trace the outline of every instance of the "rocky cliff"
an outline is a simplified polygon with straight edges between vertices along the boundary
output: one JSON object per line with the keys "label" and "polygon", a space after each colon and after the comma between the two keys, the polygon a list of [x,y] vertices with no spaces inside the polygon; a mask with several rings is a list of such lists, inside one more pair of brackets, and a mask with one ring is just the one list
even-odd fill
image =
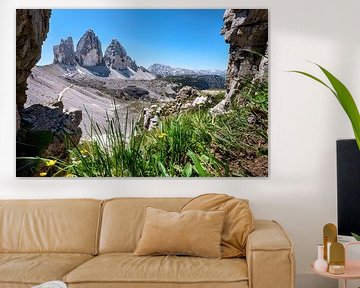
{"label": "rocky cliff", "polygon": [[230,44],[229,53],[229,59],[227,73],[227,93],[225,99],[212,109],[213,114],[223,113],[236,95],[242,84],[244,79],[248,78],[260,81],[267,81],[267,72],[268,66],[267,53],[268,31],[268,9],[227,9],[224,15],[224,25],[220,34],[224,35],[225,41]]}
{"label": "rocky cliff", "polygon": [[[80,110],[64,111],[62,102],[53,103],[52,105],[45,105],[37,104],[23,109],[26,99],[27,79],[31,73],[32,69],[41,56],[41,47],[47,35],[49,28],[49,22],[51,11],[42,9],[22,9],[16,11],[16,72],[17,92],[16,96],[17,110],[17,133],[16,137],[17,143],[16,153],[17,157],[49,157],[49,156],[61,158],[67,157],[67,150],[69,146],[79,142],[81,135],[81,130],[78,126],[82,118],[82,114]],[[32,176],[36,175],[35,166],[30,165],[26,160],[17,159],[17,176]],[[63,46],[71,46],[70,41],[64,41]]]}
{"label": "rocky cliff", "polygon": [[61,40],[60,44],[53,47],[54,59],[53,63],[56,64],[60,64],[73,66],[76,65],[76,55],[74,50],[74,46],[72,37],[68,37],[67,39],[61,39]]}
{"label": "rocky cliff", "polygon": [[224,26],[220,34],[224,35],[225,41],[230,44],[228,69],[227,74],[230,87],[233,80],[238,80],[245,77],[254,76],[258,73],[260,64],[262,57],[259,55],[265,55],[267,49],[268,35],[268,9],[228,9],[224,15]]}
{"label": "rocky cliff", "polygon": [[[137,72],[139,68],[134,60],[127,54],[125,49],[118,40],[113,39],[105,51],[104,56],[102,53],[101,43],[99,39],[92,30],[88,30],[80,39],[76,47],[76,52],[75,52],[72,38],[70,37],[64,40],[62,39],[59,45],[53,46],[53,50],[54,58],[53,63],[62,65],[75,67],[77,65],[87,68],[91,72],[98,76],[102,76],[104,77],[109,76],[110,71],[109,69],[125,72],[130,68],[133,72]],[[141,71],[149,73],[149,71],[145,71],[142,69]],[[130,70],[126,75],[131,74]]]}
{"label": "rocky cliff", "polygon": [[135,71],[139,70],[137,65],[135,61],[134,61],[128,56],[126,51],[124,47],[122,46],[118,40],[114,39],[113,39],[107,48],[104,55],[104,61],[107,66],[108,67],[116,70],[120,70],[127,69],[128,67]]}
{"label": "rocky cliff", "polygon": [[90,30],[86,31],[84,35],[80,39],[77,45],[76,50],[77,62],[82,66],[92,67],[103,63],[103,56],[102,52],[101,43],[97,36],[95,35],[94,31],[90,29]]}
{"label": "rocky cliff", "polygon": [[22,109],[26,101],[26,81],[31,73],[31,69],[41,57],[41,48],[44,41],[49,30],[49,21],[51,13],[51,10],[39,9],[34,10],[26,9],[17,9],[16,12],[16,99],[17,109]]}

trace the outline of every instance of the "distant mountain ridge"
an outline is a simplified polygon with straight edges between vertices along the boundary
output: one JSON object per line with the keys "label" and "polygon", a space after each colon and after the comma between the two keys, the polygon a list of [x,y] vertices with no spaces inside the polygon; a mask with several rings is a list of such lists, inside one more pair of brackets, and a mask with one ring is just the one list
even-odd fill
{"label": "distant mountain ridge", "polygon": [[83,75],[87,74],[101,77],[144,80],[151,80],[157,77],[207,75],[213,75],[225,77],[226,72],[221,70],[197,70],[178,67],[175,68],[167,65],[157,63],[153,64],[147,69],[142,66],[138,66],[136,62],[127,54],[126,50],[117,39],[113,39],[103,54],[102,50],[102,46],[101,42],[93,30],[89,29],[83,35],[78,42],[75,51],[73,40],[71,36],[61,40],[58,45],[53,46],[53,51],[54,57],[53,64],[59,65]]}
{"label": "distant mountain ridge", "polygon": [[189,69],[178,67],[172,67],[167,65],[156,63],[148,67],[148,71],[155,75],[163,77],[173,76],[194,75],[215,75],[224,77],[226,75],[226,71],[218,70],[199,70]]}
{"label": "distant mountain ridge", "polygon": [[78,42],[75,51],[72,37],[61,39],[60,44],[53,46],[53,51],[54,57],[53,64],[65,66],[67,70],[74,71],[83,75],[87,74],[102,77],[127,79],[150,80],[157,78],[145,68],[137,65],[135,60],[134,60],[129,56],[124,48],[117,39],[113,39],[103,55],[101,43],[94,31],[90,29],[85,32]]}

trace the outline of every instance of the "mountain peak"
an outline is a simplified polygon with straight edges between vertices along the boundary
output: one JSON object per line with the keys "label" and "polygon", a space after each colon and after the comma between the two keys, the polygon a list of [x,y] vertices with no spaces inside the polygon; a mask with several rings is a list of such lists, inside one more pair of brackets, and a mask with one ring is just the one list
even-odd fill
{"label": "mountain peak", "polygon": [[76,52],[77,59],[78,63],[82,66],[86,66],[90,67],[99,65],[99,64],[103,63],[102,50],[100,41],[93,30],[89,29],[85,33],[80,39],[77,45]]}
{"label": "mountain peak", "polygon": [[[74,51],[74,47],[73,40],[70,36],[65,39],[61,39],[60,44],[53,46],[54,59],[53,63],[56,64],[74,66],[78,65],[89,69],[96,66],[102,66],[106,69],[113,69],[124,72],[121,70],[130,70],[125,72],[129,74],[130,73],[137,72],[139,68],[136,63],[127,53],[125,49],[116,38],[112,39],[103,56],[102,53],[101,42],[95,33],[92,29],[88,29],[82,36],[76,46],[76,51]],[[144,72],[149,73],[143,66],[140,70]]]}
{"label": "mountain peak", "polygon": [[61,39],[60,44],[58,45],[53,46],[54,59],[53,63],[56,64],[70,65],[72,66],[76,65],[76,56],[74,50],[74,46],[72,36],[71,38],[70,36],[65,39]]}
{"label": "mountain peak", "polygon": [[95,32],[91,29],[88,29],[84,34],[94,34],[95,36]]}
{"label": "mountain peak", "polygon": [[111,43],[110,43],[105,52],[104,57],[104,61],[106,65],[110,68],[117,70],[121,70],[129,68],[128,67],[135,71],[139,70],[138,69],[138,65],[137,67],[136,62],[131,59],[127,54],[125,49],[120,43],[117,39],[112,39]]}
{"label": "mountain peak", "polygon": [[105,52],[105,54],[104,56],[108,54],[111,54],[112,56],[116,55],[120,55],[121,57],[125,57],[127,54],[125,49],[117,39],[112,39],[111,43],[110,43]]}

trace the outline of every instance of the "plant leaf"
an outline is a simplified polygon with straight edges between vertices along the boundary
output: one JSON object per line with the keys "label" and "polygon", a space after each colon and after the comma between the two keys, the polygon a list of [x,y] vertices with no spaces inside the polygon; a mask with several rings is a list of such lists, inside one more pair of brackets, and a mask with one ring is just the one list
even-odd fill
{"label": "plant leaf", "polygon": [[308,73],[300,71],[294,70],[288,72],[292,72],[301,74],[310,78],[320,83],[329,89],[335,96],[343,108],[349,119],[351,123],[354,133],[359,150],[360,150],[360,115],[358,109],[354,100],[351,94],[344,84],[333,75],[327,70],[318,64],[313,63],[318,66],[325,75],[330,82],[333,88],[332,88],[324,82],[318,78]]}
{"label": "plant leaf", "polygon": [[291,72],[301,74],[310,78],[320,83],[329,89],[336,97],[337,99],[338,97],[336,93],[331,87],[321,80],[315,76],[313,76],[313,75],[306,72],[295,70],[291,70],[287,72]]}
{"label": "plant leaf", "polygon": [[205,170],[201,164],[201,162],[199,158],[195,153],[190,150],[189,149],[188,153],[187,153],[192,160],[194,164],[196,170],[199,175],[199,176],[204,177],[208,176],[208,174]]}
{"label": "plant leaf", "polygon": [[192,164],[188,162],[188,164],[187,162],[183,170],[182,175],[185,177],[191,177],[192,173]]}
{"label": "plant leaf", "polygon": [[351,233],[354,238],[358,241],[360,241],[360,235],[353,233]]}
{"label": "plant leaf", "polygon": [[327,77],[334,88],[338,96],[337,98],[350,119],[352,125],[359,149],[360,149],[360,137],[359,139],[360,133],[360,115],[358,109],[354,100],[351,94],[344,84],[323,67],[317,64],[316,64],[322,71]]}
{"label": "plant leaf", "polygon": [[169,177],[169,174],[167,172],[165,167],[162,162],[158,162],[158,165],[163,177]]}

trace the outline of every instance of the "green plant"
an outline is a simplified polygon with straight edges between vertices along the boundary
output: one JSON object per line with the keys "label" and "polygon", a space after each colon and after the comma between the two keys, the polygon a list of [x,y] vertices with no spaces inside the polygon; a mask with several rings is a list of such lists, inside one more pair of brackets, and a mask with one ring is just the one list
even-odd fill
{"label": "green plant", "polygon": [[360,235],[353,233],[351,233],[354,238],[358,241],[360,241]]}
{"label": "green plant", "polygon": [[349,91],[344,84],[328,71],[320,65],[316,64],[325,75],[331,84],[332,88],[327,84],[318,78],[306,72],[294,70],[289,72],[299,73],[306,76],[320,83],[329,89],[335,96],[343,108],[349,119],[351,123],[357,143],[359,149],[360,151],[360,115],[357,107],[353,97]]}
{"label": "green plant", "polygon": [[[39,162],[37,175],[42,176],[111,177],[153,177],[157,176],[168,177],[250,176],[256,176],[265,174],[263,166],[254,164],[259,164],[259,160],[267,165],[267,124],[268,94],[267,83],[255,83],[249,82],[244,83],[239,94],[243,95],[244,103],[233,103],[232,108],[228,113],[214,117],[208,113],[209,107],[205,105],[191,110],[178,113],[164,115],[160,120],[157,127],[148,132],[141,123],[132,122],[128,114],[123,120],[115,106],[114,115],[107,115],[107,123],[103,128],[92,120],[87,140],[69,150],[69,157],[64,160],[52,158],[47,159],[36,157],[29,159]],[[254,120],[249,125],[249,117]]]}
{"label": "green plant", "polygon": [[[304,75],[320,83],[329,89],[335,96],[343,108],[349,119],[351,123],[359,150],[360,150],[360,115],[357,107],[353,97],[345,85],[332,74],[327,70],[318,64],[314,63],[325,75],[331,84],[332,88],[324,82],[318,78],[306,72],[294,70],[290,71]],[[354,233],[352,233],[356,240],[360,242],[360,236]]]}

